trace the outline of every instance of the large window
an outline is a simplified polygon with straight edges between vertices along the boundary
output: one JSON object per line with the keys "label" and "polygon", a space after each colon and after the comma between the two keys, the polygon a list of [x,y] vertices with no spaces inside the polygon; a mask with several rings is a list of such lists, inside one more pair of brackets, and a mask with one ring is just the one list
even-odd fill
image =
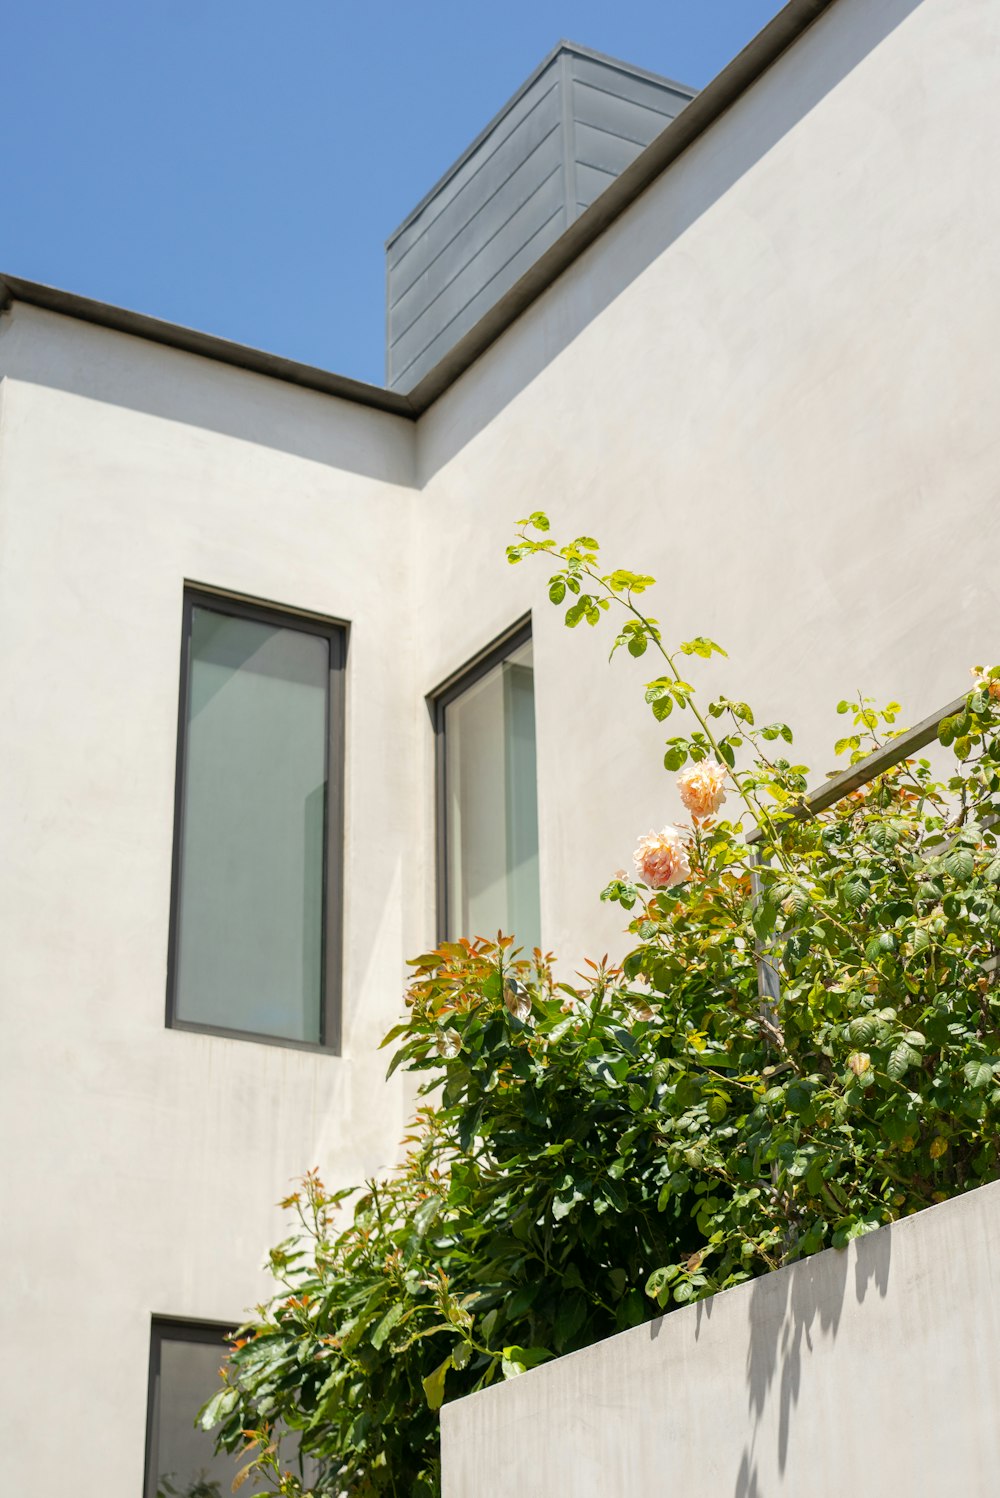
{"label": "large window", "polygon": [[344,629],[332,624],[191,590],[185,594],[168,1008],[169,1024],[335,1050],[339,1039],[341,791]]}
{"label": "large window", "polygon": [[440,938],[513,935],[518,945],[530,949],[540,944],[538,838],[533,663],[530,624],[524,623],[486,651],[437,693],[433,699],[437,737],[438,814],[438,921]]}
{"label": "large window", "polygon": [[[194,1427],[196,1413],[220,1387],[218,1372],[226,1351],[226,1329],[217,1325],[156,1319],[152,1327],[147,1414],[145,1498],[227,1498],[244,1460],[227,1453],[216,1454],[214,1435]],[[283,1467],[298,1473],[297,1437],[285,1435],[279,1451]],[[250,1479],[240,1490],[248,1496],[271,1484]],[[309,1459],[304,1459],[306,1477],[315,1481],[316,1465]]]}

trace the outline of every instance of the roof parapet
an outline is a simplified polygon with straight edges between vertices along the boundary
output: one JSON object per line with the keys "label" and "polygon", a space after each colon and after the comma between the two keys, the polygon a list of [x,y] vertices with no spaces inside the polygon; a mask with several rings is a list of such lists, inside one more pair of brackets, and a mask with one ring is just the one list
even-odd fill
{"label": "roof parapet", "polygon": [[707,131],[836,0],[789,0],[782,10],[653,140],[520,277],[435,363],[406,394],[369,384],[138,313],[12,276],[0,275],[0,313],[18,301],[334,396],[411,420],[421,416],[695,140]]}

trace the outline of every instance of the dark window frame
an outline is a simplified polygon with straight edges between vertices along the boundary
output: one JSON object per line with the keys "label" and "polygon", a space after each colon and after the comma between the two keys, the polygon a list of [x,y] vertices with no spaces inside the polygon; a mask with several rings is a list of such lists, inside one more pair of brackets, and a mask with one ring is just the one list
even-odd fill
{"label": "dark window frame", "polygon": [[[202,1345],[219,1346],[220,1358],[226,1353],[233,1326],[221,1323],[154,1316],[151,1323],[148,1377],[143,1498],[157,1498],[157,1479],[154,1445],[158,1442],[156,1387],[161,1365],[163,1340],[188,1342]],[[206,1391],[206,1401],[211,1391]]]}
{"label": "dark window frame", "polygon": [[[346,622],[186,582],[183,594],[180,674],[167,969],[166,1027],[175,1029],[333,1055],[341,1055],[343,938],[345,717],[349,626]],[[184,810],[187,711],[190,670],[190,647],[193,611],[197,607],[279,628],[292,629],[326,638],[330,648],[325,759],[327,793],[323,849],[323,921],[321,959],[322,986],[319,1043],[178,1018],[175,1010]]]}
{"label": "dark window frame", "polygon": [[443,681],[427,698],[434,734],[435,814],[435,853],[436,887],[435,910],[436,939],[439,943],[448,940],[448,905],[449,899],[448,872],[447,771],[445,716],[447,707],[512,654],[533,639],[531,612],[523,616]]}

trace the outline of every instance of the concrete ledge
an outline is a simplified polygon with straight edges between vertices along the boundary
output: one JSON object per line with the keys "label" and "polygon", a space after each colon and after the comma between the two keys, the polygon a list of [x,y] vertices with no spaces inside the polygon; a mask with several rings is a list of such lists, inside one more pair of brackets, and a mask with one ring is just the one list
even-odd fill
{"label": "concrete ledge", "polygon": [[1000,1182],[936,1207],[859,1240],[843,1252],[830,1251],[694,1306],[690,1306],[494,1388],[445,1406],[442,1412],[443,1498],[773,1498],[831,1498],[869,1492],[884,1498],[993,1498],[1000,1486]]}

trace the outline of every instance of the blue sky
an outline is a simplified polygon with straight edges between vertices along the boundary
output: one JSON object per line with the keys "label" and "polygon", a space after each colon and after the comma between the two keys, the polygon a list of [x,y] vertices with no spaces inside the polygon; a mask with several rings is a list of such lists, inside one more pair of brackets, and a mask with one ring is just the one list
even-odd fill
{"label": "blue sky", "polygon": [[381,384],[384,372],[384,239],[559,39],[568,38],[695,86],[703,86],[781,7],[777,0],[510,0],[501,7],[451,0],[363,4],[329,0],[11,0],[3,20],[4,167],[0,198],[0,270],[59,286]]}

